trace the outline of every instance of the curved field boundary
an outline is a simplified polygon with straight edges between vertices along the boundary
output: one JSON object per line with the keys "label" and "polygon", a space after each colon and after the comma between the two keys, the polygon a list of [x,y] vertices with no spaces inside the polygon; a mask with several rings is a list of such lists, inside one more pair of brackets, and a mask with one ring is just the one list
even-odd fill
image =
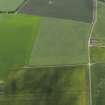
{"label": "curved field boundary", "polygon": [[97,0],[93,0],[93,18],[91,30],[89,35],[88,46],[88,60],[89,74],[89,81],[90,89],[89,100],[89,104],[92,105],[93,105],[92,92],[92,77],[91,74],[92,76],[91,71],[91,62],[90,49],[91,48],[90,45],[91,45],[90,42],[94,28],[96,24],[97,20]]}
{"label": "curved field boundary", "polygon": [[10,14],[15,13],[22,7],[28,2],[26,1],[30,1],[28,0],[24,0],[15,10],[9,11],[0,11],[0,13],[5,13]]}

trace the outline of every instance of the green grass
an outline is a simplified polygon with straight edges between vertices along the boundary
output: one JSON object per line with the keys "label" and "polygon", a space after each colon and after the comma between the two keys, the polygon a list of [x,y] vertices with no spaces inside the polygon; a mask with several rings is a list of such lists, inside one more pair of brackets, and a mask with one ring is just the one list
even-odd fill
{"label": "green grass", "polygon": [[105,42],[105,28],[104,30],[105,24],[105,20],[104,22],[105,18],[105,12],[104,14],[105,10],[105,3],[103,2],[98,1],[98,13],[97,22],[93,32],[93,37],[96,37],[97,39],[104,40]]}
{"label": "green grass", "polygon": [[42,22],[41,20],[41,25],[38,36],[37,40],[35,44],[35,46],[33,50],[32,59],[30,60],[30,64],[42,65],[46,65],[67,64],[81,64],[88,63],[88,52],[87,47],[90,28],[90,24],[88,23],[81,22],[69,20],[58,19],[54,18],[43,18]]}
{"label": "green grass", "polygon": [[[105,43],[105,28],[104,30],[105,24],[105,20],[104,22],[105,18],[105,12],[104,14],[105,10],[105,3],[103,2],[98,1],[98,13],[97,22],[93,32],[92,37],[94,37],[99,40],[99,41],[103,43],[104,41]],[[96,47],[98,48],[91,48],[91,58],[92,62],[98,62],[105,63],[105,48],[100,48]]]}
{"label": "green grass", "polygon": [[12,11],[16,10],[16,8],[25,0],[0,0],[0,11]]}
{"label": "green grass", "polygon": [[[95,48],[91,48],[91,62],[93,62],[97,64],[93,65],[91,69],[92,69],[92,91],[93,101],[93,105],[105,105],[105,98],[104,100],[105,96],[105,48],[93,47]],[[105,42],[105,31],[104,26],[105,28],[105,2],[102,2],[98,1],[98,13],[97,22],[93,32],[92,37],[95,37],[98,41],[99,39],[101,43],[101,41],[104,42]]]}
{"label": "green grass", "polygon": [[102,105],[105,105],[105,98],[104,100],[105,96],[105,64],[95,64],[97,65],[93,65],[92,68],[92,91],[93,101],[93,105],[100,105],[98,104]]}
{"label": "green grass", "polygon": [[80,21],[89,22],[91,23],[92,21],[92,14],[93,16],[92,12],[93,8],[92,0],[67,0],[63,1],[65,0],[60,0],[54,1],[53,6],[54,7],[48,6],[48,0],[38,1],[40,0],[30,0],[19,12],[28,14],[42,16],[51,17],[60,18],[67,19],[71,19]]}
{"label": "green grass", "polygon": [[105,48],[104,48],[95,47],[91,48],[91,62],[98,63],[105,63]]}
{"label": "green grass", "polygon": [[40,18],[39,17],[35,17],[24,15],[0,15],[0,79],[4,79],[7,75],[10,69],[15,66],[27,64],[29,60],[31,53],[33,44],[33,40],[34,42],[38,30],[39,22]]}
{"label": "green grass", "polygon": [[[11,72],[7,81],[6,90],[7,88],[6,93],[7,95],[11,95],[11,97],[9,97],[5,95],[7,99],[6,100],[10,99],[11,100],[9,105],[19,105],[17,104],[24,105],[88,105],[88,89],[86,84],[88,83],[87,73],[88,68],[86,66],[70,67],[65,67],[61,66],[63,67],[46,67],[40,68],[40,67],[28,69],[17,69]],[[26,101],[23,100],[26,99]],[[13,96],[15,95],[16,97]]]}

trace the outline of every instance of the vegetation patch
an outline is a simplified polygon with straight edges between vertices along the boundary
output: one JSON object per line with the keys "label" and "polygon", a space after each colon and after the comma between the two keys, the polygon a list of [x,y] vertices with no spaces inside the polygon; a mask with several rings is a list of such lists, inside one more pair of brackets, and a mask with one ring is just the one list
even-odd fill
{"label": "vegetation patch", "polygon": [[105,63],[105,48],[101,47],[91,47],[91,62],[94,63]]}
{"label": "vegetation patch", "polygon": [[105,85],[105,64],[96,64],[92,66],[92,93],[93,101],[93,105],[100,105],[98,104],[104,105],[105,103],[105,98],[104,100],[105,96],[105,87],[104,89]]}
{"label": "vegetation patch", "polygon": [[[88,86],[87,88],[88,82],[87,72],[88,68],[85,66],[72,67],[66,66],[60,66],[58,67],[27,67],[11,70],[11,73],[9,74],[6,86],[6,93],[4,99],[5,99],[8,101],[6,102],[10,101],[9,104],[7,105],[19,105],[17,104],[24,105],[50,105],[88,105]],[[15,101],[11,101],[9,100],[13,100]]]}
{"label": "vegetation patch", "polygon": [[93,32],[92,37],[94,37],[99,40],[103,40],[105,43],[105,29],[102,27],[105,27],[105,20],[104,22],[105,18],[105,3],[98,1],[98,8],[97,6],[98,12],[97,23],[96,24]]}
{"label": "vegetation patch", "polygon": [[28,14],[41,16],[52,17],[67,19],[71,19],[76,20],[87,22],[92,22],[92,17],[93,13],[92,15],[93,7],[93,1],[91,0],[65,0],[66,1],[62,0],[29,0],[29,2],[25,3],[27,4],[23,6],[19,12],[22,13]]}
{"label": "vegetation patch", "polygon": [[88,41],[90,28],[90,24],[82,22],[75,21],[69,20],[58,19],[52,18],[43,18],[41,22],[41,23],[38,35],[37,40],[35,43],[35,47],[34,45],[32,56],[30,60],[30,64],[35,65],[51,65],[64,64],[62,65],[69,64],[77,64],[75,65],[82,64],[87,64],[88,62],[88,44],[87,46]]}
{"label": "vegetation patch", "polygon": [[38,30],[39,22],[39,17],[35,17],[24,15],[0,15],[0,79],[4,79],[7,75],[9,71],[9,69],[15,66],[19,65],[23,65],[28,63],[31,54],[33,43],[34,41]]}
{"label": "vegetation patch", "polygon": [[14,11],[25,1],[23,0],[0,0],[0,10],[1,12],[10,11]]}

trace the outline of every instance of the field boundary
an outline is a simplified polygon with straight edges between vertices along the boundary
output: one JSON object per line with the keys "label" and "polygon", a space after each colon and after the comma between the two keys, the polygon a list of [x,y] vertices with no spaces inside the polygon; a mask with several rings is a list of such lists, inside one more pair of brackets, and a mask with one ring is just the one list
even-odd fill
{"label": "field boundary", "polygon": [[24,1],[15,11],[16,15],[27,3],[31,0],[24,0]]}
{"label": "field boundary", "polygon": [[9,11],[0,11],[0,13],[2,13],[13,14],[18,12],[29,0],[24,0],[15,10]]}
{"label": "field boundary", "polygon": [[[10,69],[13,70],[15,69],[13,68],[18,69],[26,69],[29,70],[27,69],[38,68],[48,68],[61,67],[73,67],[71,68],[76,67],[81,66],[79,67],[83,66],[87,66],[88,68],[88,64],[79,64],[77,65],[20,65],[16,67],[18,68],[14,67]],[[95,63],[94,62],[94,64],[95,64]]]}
{"label": "field boundary", "polygon": [[91,29],[89,34],[88,45],[88,60],[89,74],[89,90],[90,88],[89,92],[90,90],[89,95],[89,105],[93,105],[93,101],[92,98],[93,100],[92,93],[92,80],[91,67],[92,66],[91,59],[91,51],[90,53],[91,48],[90,50],[91,46],[90,48],[91,43],[90,43],[93,31],[97,21],[97,0],[93,0],[93,20],[91,25]]}

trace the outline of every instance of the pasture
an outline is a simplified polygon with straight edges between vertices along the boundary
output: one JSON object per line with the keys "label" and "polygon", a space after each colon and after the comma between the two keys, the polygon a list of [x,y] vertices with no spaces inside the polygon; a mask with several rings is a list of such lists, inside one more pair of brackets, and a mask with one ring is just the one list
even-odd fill
{"label": "pasture", "polygon": [[105,98],[104,100],[105,96],[105,64],[99,64],[101,63],[97,64],[96,64],[92,66],[92,93],[93,101],[93,105],[100,105],[98,104],[103,105],[105,104]]}
{"label": "pasture", "polygon": [[52,18],[42,18],[39,31],[38,34],[37,39],[36,39],[32,54],[30,61],[30,64],[33,65],[51,65],[64,64],[62,65],[69,64],[76,64],[74,65],[83,64],[87,64],[88,62],[88,44],[87,46],[89,34],[90,28],[91,25],[88,23],[81,22],[69,20],[58,19]]}
{"label": "pasture", "polygon": [[[99,41],[100,45],[101,46],[102,43],[102,46],[105,46],[105,28],[104,30],[105,24],[105,20],[104,22],[105,18],[105,11],[104,13],[105,9],[105,3],[103,2],[98,1],[98,9],[97,7],[98,11],[98,12],[97,16],[98,14],[97,21],[97,22],[92,34],[92,38],[94,38]],[[103,63],[105,63],[105,47],[98,47],[97,48],[95,47],[93,48],[91,48],[91,58],[92,62]]]}
{"label": "pasture", "polygon": [[[93,105],[104,105],[105,103],[105,98],[104,100],[105,96],[105,47],[93,47],[95,48],[91,48],[91,59],[93,63],[97,63],[93,65],[92,68],[92,93],[93,101]],[[104,30],[105,24],[105,3],[100,1],[98,1],[98,9],[97,7],[98,11],[97,11],[98,13],[97,22],[93,32],[92,37],[96,39],[101,43],[105,44],[105,43],[102,42],[105,42],[105,28]]]}
{"label": "pasture", "polygon": [[[11,71],[8,77],[6,88],[6,93],[4,97],[4,100],[9,103],[8,105],[49,105],[88,105],[89,100],[88,99],[88,89],[87,85],[88,81],[88,76],[87,72],[88,68],[85,66],[79,66],[73,67],[67,66],[49,67],[41,67],[33,66],[30,68],[26,68],[28,69],[22,68],[17,68],[13,70],[15,71]],[[14,100],[15,101],[10,101],[10,100]],[[2,100],[1,101],[3,104]]]}
{"label": "pasture", "polygon": [[92,15],[93,7],[92,0],[29,0],[26,5],[23,6],[19,12],[19,13],[32,14],[30,15],[40,16],[53,17],[67,19],[71,19],[81,21],[87,22],[91,22],[92,21],[92,17],[93,13]]}
{"label": "pasture", "polygon": [[105,3],[103,2],[98,1],[98,8],[97,6],[98,11],[97,9],[98,14],[96,15],[98,15],[97,20],[97,22],[93,32],[93,37],[95,37],[95,38],[100,40],[101,42],[101,40],[105,41],[105,29],[102,27],[105,27],[105,20],[104,22],[105,18]]}
{"label": "pasture", "polygon": [[39,17],[35,17],[24,15],[0,15],[0,79],[3,79],[8,76],[7,75],[10,69],[13,67],[21,65],[27,64],[29,60],[31,54],[33,43],[35,39],[37,32],[39,24]]}
{"label": "pasture", "polygon": [[91,62],[96,63],[105,63],[105,47],[100,47],[102,48],[97,47],[93,47],[92,49],[91,47]]}
{"label": "pasture", "polygon": [[25,0],[0,0],[0,11],[4,11],[2,12],[7,11],[12,11],[16,10],[16,9],[20,4],[21,6],[21,3]]}

